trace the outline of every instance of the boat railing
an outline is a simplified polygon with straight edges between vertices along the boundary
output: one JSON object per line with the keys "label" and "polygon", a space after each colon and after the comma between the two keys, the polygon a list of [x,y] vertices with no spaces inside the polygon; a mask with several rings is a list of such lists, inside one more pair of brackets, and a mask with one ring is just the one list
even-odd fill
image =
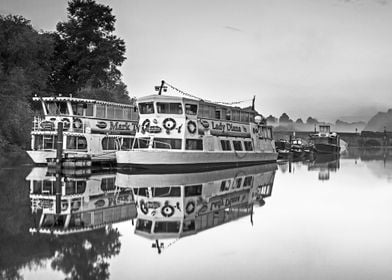
{"label": "boat railing", "polygon": [[173,149],[172,148],[171,144],[165,142],[154,140],[156,139],[151,140],[153,141],[152,146],[154,149],[155,147],[155,143],[161,144],[165,145],[169,147],[169,149]]}

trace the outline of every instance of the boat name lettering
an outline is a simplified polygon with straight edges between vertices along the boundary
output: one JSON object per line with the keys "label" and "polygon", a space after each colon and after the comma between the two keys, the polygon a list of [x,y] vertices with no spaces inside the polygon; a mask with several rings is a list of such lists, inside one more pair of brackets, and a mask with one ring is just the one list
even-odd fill
{"label": "boat name lettering", "polygon": [[[241,132],[241,126],[236,125],[232,123],[223,123],[221,122],[217,123],[213,121],[211,123],[212,129],[216,130],[227,131]],[[246,133],[246,130],[245,131]]]}
{"label": "boat name lettering", "polygon": [[117,121],[115,122],[110,122],[110,130],[134,130],[135,128],[135,127],[132,123],[126,122],[122,123]]}
{"label": "boat name lettering", "polygon": [[229,207],[233,204],[234,204],[238,203],[242,201],[247,197],[243,195],[241,199],[241,195],[236,195],[231,197],[225,198],[220,198],[217,200],[211,201],[210,210],[215,210],[219,209],[223,207]]}

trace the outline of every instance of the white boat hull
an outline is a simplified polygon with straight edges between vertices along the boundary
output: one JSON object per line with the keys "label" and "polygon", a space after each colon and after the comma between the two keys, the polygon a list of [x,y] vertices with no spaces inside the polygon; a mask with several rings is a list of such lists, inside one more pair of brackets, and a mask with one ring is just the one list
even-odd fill
{"label": "white boat hull", "polygon": [[276,162],[278,154],[274,152],[217,152],[195,151],[177,151],[169,150],[171,151],[163,150],[131,150],[129,151],[120,151],[116,152],[116,158],[118,166],[143,167],[150,167],[185,166],[195,165],[202,166],[225,166],[246,165],[259,163]]}
{"label": "white boat hull", "polygon": [[[27,153],[35,164],[47,164],[47,159],[56,157],[56,151],[54,150],[37,150],[35,151],[27,151]],[[115,151],[108,151],[108,152],[97,154],[90,154],[91,156],[91,161],[94,162],[115,162],[116,158],[115,153]],[[84,155],[87,153],[78,153],[72,152],[72,154],[76,154]],[[67,153],[67,151],[64,152]]]}

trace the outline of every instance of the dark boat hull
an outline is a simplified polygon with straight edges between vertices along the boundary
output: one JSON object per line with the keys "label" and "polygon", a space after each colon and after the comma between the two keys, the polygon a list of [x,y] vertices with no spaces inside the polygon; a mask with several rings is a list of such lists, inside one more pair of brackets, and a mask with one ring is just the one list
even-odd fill
{"label": "dark boat hull", "polygon": [[315,151],[316,149],[317,153],[328,154],[336,154],[340,153],[340,146],[329,144],[319,143],[315,143]]}

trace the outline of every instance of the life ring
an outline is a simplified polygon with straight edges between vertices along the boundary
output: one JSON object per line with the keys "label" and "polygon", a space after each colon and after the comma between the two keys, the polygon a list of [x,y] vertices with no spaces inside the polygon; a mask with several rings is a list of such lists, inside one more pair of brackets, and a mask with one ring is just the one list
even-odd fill
{"label": "life ring", "polygon": [[77,118],[75,118],[73,122],[73,124],[74,128],[78,129],[82,127],[82,123],[81,119]]}
{"label": "life ring", "polygon": [[188,215],[193,213],[195,210],[195,202],[193,201],[189,201],[187,205],[186,206],[186,212]]}
{"label": "life ring", "polygon": [[63,128],[64,130],[68,130],[70,127],[70,120],[68,118],[64,118],[61,120],[63,123]]}
{"label": "life ring", "polygon": [[174,207],[168,204],[164,206],[163,206],[161,210],[161,214],[165,217],[171,217],[174,213],[175,210]]}
{"label": "life ring", "polygon": [[206,120],[200,120],[201,125],[206,129],[210,128],[209,127],[209,122]]}
{"label": "life ring", "polygon": [[193,121],[189,121],[187,125],[187,130],[188,128],[189,133],[194,134],[196,132],[197,126],[196,128],[196,123]]}
{"label": "life ring", "polygon": [[147,131],[150,126],[150,122],[151,123],[149,119],[145,119],[142,124],[142,128],[141,126],[142,132]]}
{"label": "life ring", "polygon": [[166,118],[163,122],[163,127],[167,130],[173,130],[176,126],[176,121],[172,118]]}
{"label": "life ring", "polygon": [[145,200],[141,200],[140,203],[140,209],[142,213],[146,215],[148,212],[147,204],[143,201]]}

